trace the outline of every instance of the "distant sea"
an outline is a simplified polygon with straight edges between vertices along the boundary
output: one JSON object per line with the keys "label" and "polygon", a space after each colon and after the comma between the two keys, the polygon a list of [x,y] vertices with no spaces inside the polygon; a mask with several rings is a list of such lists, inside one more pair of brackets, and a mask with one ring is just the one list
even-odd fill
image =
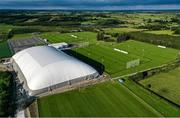
{"label": "distant sea", "polygon": [[126,12],[124,13],[128,12],[130,13],[145,12],[180,12],[180,9],[174,10],[175,9],[171,10],[142,10],[144,9],[140,10],[56,10],[58,9],[54,10],[53,9],[49,10],[45,10],[31,9],[0,9],[0,12],[8,12],[19,11],[17,12],[22,11],[32,11],[45,12],[43,11],[50,12],[110,12],[108,13],[113,12],[118,12],[116,13],[121,12]]}

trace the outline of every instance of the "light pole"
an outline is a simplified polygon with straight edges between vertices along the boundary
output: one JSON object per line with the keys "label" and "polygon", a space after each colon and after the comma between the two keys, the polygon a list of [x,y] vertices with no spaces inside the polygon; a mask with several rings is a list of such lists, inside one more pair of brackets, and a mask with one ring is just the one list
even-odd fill
{"label": "light pole", "polygon": [[102,64],[101,66],[102,72],[103,70],[104,58],[102,56],[101,60],[101,64]]}
{"label": "light pole", "polygon": [[144,57],[144,51],[146,50],[142,49],[142,60]]}

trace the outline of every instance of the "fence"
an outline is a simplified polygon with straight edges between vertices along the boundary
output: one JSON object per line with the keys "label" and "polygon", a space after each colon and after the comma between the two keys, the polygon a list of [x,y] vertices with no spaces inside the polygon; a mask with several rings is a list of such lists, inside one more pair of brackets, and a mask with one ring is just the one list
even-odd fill
{"label": "fence", "polygon": [[136,73],[126,76],[121,77],[118,79],[122,79],[126,78],[130,80],[131,81],[133,81],[138,85],[142,87],[147,90],[153,94],[154,94],[160,98],[165,100],[169,102],[167,103],[169,103],[179,108],[180,108],[180,105],[176,103],[175,103],[168,99],[162,96],[151,90],[139,83],[139,81],[145,79],[154,75],[161,72],[167,72],[174,69],[178,67],[180,67],[180,59],[178,59],[170,63],[166,64],[163,65],[155,68],[153,68],[143,71]]}
{"label": "fence", "polygon": [[153,68],[139,72],[132,75],[127,78],[132,79],[136,81],[141,81],[139,80],[145,79],[154,75],[161,72],[167,72],[176,68],[180,66],[180,59],[176,60],[175,60],[167,64],[165,64],[161,66]]}

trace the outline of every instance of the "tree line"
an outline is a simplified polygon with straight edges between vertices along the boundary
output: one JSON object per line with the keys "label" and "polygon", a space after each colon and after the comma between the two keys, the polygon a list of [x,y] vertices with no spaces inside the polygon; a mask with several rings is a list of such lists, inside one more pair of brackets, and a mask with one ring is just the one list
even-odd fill
{"label": "tree line", "polygon": [[[126,41],[130,39],[140,41],[149,43],[157,45],[160,45],[173,48],[178,49],[180,49],[180,42],[179,38],[180,36],[176,36],[164,35],[148,34],[150,33],[137,32],[123,33],[114,33],[108,34],[102,31],[101,31],[97,33],[97,40],[107,41],[115,41],[119,43],[123,41]],[[110,38],[105,38],[108,36]],[[113,36],[113,40],[112,39]]]}
{"label": "tree line", "polygon": [[11,74],[8,72],[0,72],[0,117],[6,117],[12,114],[12,112],[13,108],[11,104],[12,103],[11,101],[12,93],[11,95],[12,91],[12,85]]}

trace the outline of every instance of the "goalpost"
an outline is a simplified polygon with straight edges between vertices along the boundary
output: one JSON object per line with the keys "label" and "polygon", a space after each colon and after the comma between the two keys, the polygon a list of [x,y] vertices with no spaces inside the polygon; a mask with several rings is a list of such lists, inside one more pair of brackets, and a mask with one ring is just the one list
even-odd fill
{"label": "goalpost", "polygon": [[79,44],[79,47],[85,48],[83,47],[88,47],[90,43],[88,42],[79,42],[78,46]]}
{"label": "goalpost", "polygon": [[126,67],[127,69],[135,67],[139,65],[140,65],[140,59],[138,59],[131,61],[127,62]]}

